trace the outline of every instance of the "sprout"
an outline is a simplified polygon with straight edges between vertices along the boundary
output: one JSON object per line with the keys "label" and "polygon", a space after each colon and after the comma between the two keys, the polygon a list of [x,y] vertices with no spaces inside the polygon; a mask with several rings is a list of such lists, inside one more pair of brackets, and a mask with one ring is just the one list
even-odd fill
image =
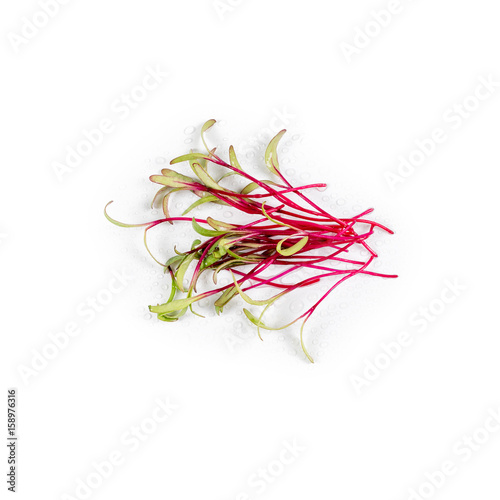
{"label": "sprout", "polygon": [[[153,199],[152,206],[161,203],[165,218],[141,224],[124,224],[110,217],[105,206],[104,213],[109,221],[122,227],[144,227],[144,240],[146,248],[156,262],[169,274],[172,284],[170,298],[163,304],[149,306],[150,311],[166,322],[176,321],[189,310],[200,317],[192,308],[197,301],[217,295],[214,306],[217,314],[222,313],[226,304],[238,296],[246,303],[263,309],[258,317],[247,309],[243,309],[245,316],[256,326],[261,339],[261,330],[282,330],[301,320],[300,343],[306,358],[314,362],[306,348],[303,337],[304,326],[318,306],[338,285],[358,274],[390,278],[398,276],[369,271],[368,268],[377,255],[366,242],[376,229],[393,234],[391,230],[379,223],[364,218],[374,210],[370,209],[350,218],[337,218],[325,211],[308,198],[304,192],[313,189],[324,189],[326,184],[319,183],[293,187],[280,171],[277,151],[279,142],[286,131],[282,130],[271,140],[265,152],[265,164],[275,179],[258,179],[245,171],[238,160],[233,145],[229,149],[229,164],[221,159],[206,143],[205,134],[216,122],[210,119],[202,126],[201,135],[207,153],[191,152],[173,159],[171,165],[188,162],[194,178],[166,168],[149,179],[161,187]],[[190,221],[195,232],[206,239],[196,239],[188,251],[178,252],[164,264],[152,255],[147,245],[146,232],[162,223],[174,223],[179,221]],[[263,316],[272,304],[292,292],[318,283],[325,280],[332,280],[333,284],[308,310],[285,325],[275,328],[265,325]],[[222,204],[254,217],[252,222],[244,224],[229,223],[209,217],[205,220],[187,215],[195,208],[206,203]],[[171,217],[169,210],[170,195],[180,191],[189,191],[198,198],[177,217]],[[200,275],[206,271],[212,271],[214,288],[198,294],[196,288]],[[247,184],[239,191],[230,189],[221,184],[224,179],[234,175],[244,178]],[[247,292],[259,288],[274,289],[279,292],[264,300],[253,300]],[[312,276],[289,284],[283,284],[282,279],[301,269],[307,269]],[[229,171],[217,181],[208,169],[209,163],[225,167]],[[223,271],[230,271],[232,283],[217,288],[217,275]],[[347,258],[350,249],[356,247],[366,250],[367,259]],[[190,266],[195,261],[196,265],[186,287],[184,282]],[[272,277],[263,277],[264,271],[273,273]],[[357,226],[364,226],[364,233],[357,230]]]}

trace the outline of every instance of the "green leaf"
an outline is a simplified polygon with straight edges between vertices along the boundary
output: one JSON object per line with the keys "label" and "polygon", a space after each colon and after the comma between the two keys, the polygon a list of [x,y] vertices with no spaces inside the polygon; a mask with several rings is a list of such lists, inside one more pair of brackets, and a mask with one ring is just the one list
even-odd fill
{"label": "green leaf", "polygon": [[284,256],[290,256],[300,251],[306,245],[308,241],[308,236],[301,238],[297,243],[290,247],[285,249],[282,249],[282,245],[286,240],[290,238],[290,237],[285,238],[280,241],[279,242],[276,247],[277,252]]}
{"label": "green leaf", "polygon": [[176,188],[191,188],[196,185],[196,181],[189,177],[178,174],[175,176],[171,175],[167,176],[163,175],[152,175],[149,179],[153,182],[166,186]]}
{"label": "green leaf", "polygon": [[223,308],[237,293],[236,289],[233,287],[229,287],[231,288],[227,288],[215,302],[214,304],[217,314],[219,314],[223,312]]}
{"label": "green leaf", "polygon": [[[169,198],[171,194],[180,190],[180,188],[173,188],[169,193],[164,196],[162,203],[162,209],[164,214],[167,218],[171,218],[168,208]],[[168,221],[172,224],[174,223],[170,221]]]}
{"label": "green leaf", "polygon": [[227,231],[219,231],[209,230],[204,228],[200,225],[199,225],[194,217],[193,216],[192,223],[193,229],[199,234],[203,236],[211,237],[215,236],[219,236],[227,233]]}
{"label": "green leaf", "polygon": [[243,311],[246,317],[255,325],[260,328],[260,327],[264,327],[265,329],[265,325],[258,319],[249,311],[245,308],[243,308]]}
{"label": "green leaf", "polygon": [[229,148],[229,152],[230,162],[231,166],[241,171],[243,171],[243,169],[240,164],[236,156],[235,151],[233,146],[231,145]]}
{"label": "green leaf", "polygon": [[218,184],[199,163],[193,163],[192,167],[195,173],[198,177],[207,187],[218,190],[225,191],[225,189]]}
{"label": "green leaf", "polygon": [[172,313],[177,312],[189,307],[193,303],[204,298],[204,295],[197,295],[197,296],[181,299],[175,300],[159,305],[153,306],[149,306],[149,310],[154,313],[161,314]]}
{"label": "green leaf", "polygon": [[176,265],[184,260],[185,256],[186,255],[182,254],[180,255],[176,255],[167,260],[166,264],[165,265],[166,268]]}
{"label": "green leaf", "polygon": [[209,225],[215,229],[220,231],[224,230],[226,231],[236,229],[237,226],[231,224],[216,220],[211,217],[207,217],[207,221]]}
{"label": "green leaf", "polygon": [[265,152],[265,162],[267,166],[271,172],[277,175],[278,174],[279,166],[277,152],[277,146],[283,135],[285,134],[286,130],[284,129],[279,132],[270,142]]}
{"label": "green leaf", "polygon": [[157,318],[162,321],[169,322],[175,322],[187,312],[187,308],[185,308],[181,310],[174,313],[165,313],[161,314],[161,313],[157,314]]}
{"label": "green leaf", "polygon": [[207,120],[202,127],[201,131],[202,135],[204,133],[216,123],[216,120],[214,119],[209,119],[211,120]]}
{"label": "green leaf", "polygon": [[179,266],[177,270],[176,275],[177,286],[181,292],[186,292],[183,285],[184,276],[190,264],[196,256],[195,252],[187,255]]}
{"label": "green leaf", "polygon": [[171,165],[185,161],[193,160],[208,159],[206,154],[202,153],[191,153],[183,155],[182,155],[171,160],[170,163]]}
{"label": "green leaf", "polygon": [[289,224],[284,223],[274,219],[266,212],[265,207],[265,202],[263,202],[261,208],[261,210],[263,214],[267,219],[276,224],[281,226],[290,228],[299,231],[301,230]]}
{"label": "green leaf", "polygon": [[155,195],[151,203],[151,208],[154,208],[159,198],[169,190],[169,187],[167,186],[163,186],[165,187],[160,188]]}
{"label": "green leaf", "polygon": [[196,201],[189,206],[181,215],[185,215],[198,206],[205,203],[210,202],[215,202],[219,201],[218,198],[212,195],[208,195],[201,198]]}
{"label": "green leaf", "polygon": [[206,149],[210,152],[210,154],[213,154],[213,150],[211,153],[210,151],[208,147],[204,138],[204,133],[213,126],[216,122],[216,120],[215,119],[211,119],[207,121],[206,121],[202,127],[201,130],[201,137]]}

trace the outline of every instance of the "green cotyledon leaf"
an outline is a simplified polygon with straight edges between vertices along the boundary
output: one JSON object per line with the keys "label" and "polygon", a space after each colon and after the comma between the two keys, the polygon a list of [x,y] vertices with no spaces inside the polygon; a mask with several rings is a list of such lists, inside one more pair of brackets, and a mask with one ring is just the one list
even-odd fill
{"label": "green cotyledon leaf", "polygon": [[243,171],[243,169],[240,164],[236,156],[236,154],[233,146],[231,145],[229,148],[229,152],[230,162],[231,166],[241,171]]}
{"label": "green cotyledon leaf", "polygon": [[173,300],[169,302],[163,304],[159,304],[155,306],[149,306],[149,310],[154,313],[161,314],[174,313],[180,311],[188,307],[195,302],[204,298],[203,294],[197,296],[181,299]]}
{"label": "green cotyledon leaf", "polygon": [[154,208],[161,196],[166,194],[170,188],[168,186],[164,186],[158,190],[153,199],[151,203],[151,208]]}
{"label": "green cotyledon leaf", "polygon": [[284,129],[279,132],[270,142],[265,152],[265,162],[270,171],[278,176],[279,165],[278,160],[277,150],[277,146],[283,135],[285,134],[286,130]]}
{"label": "green cotyledon leaf", "polygon": [[184,276],[190,264],[196,256],[196,252],[187,255],[178,268],[175,277],[176,275],[177,286],[181,292],[186,292],[183,285]]}
{"label": "green cotyledon leaf", "polygon": [[203,228],[202,226],[198,224],[195,218],[193,216],[192,221],[192,225],[194,230],[199,234],[203,236],[206,236],[210,237],[223,235],[227,233],[227,231],[216,231]]}
{"label": "green cotyledon leaf", "polygon": [[219,201],[217,197],[212,195],[207,195],[209,196],[204,196],[193,203],[181,214],[185,215],[198,206],[203,204],[206,203],[211,202],[223,204],[227,204],[225,202]]}
{"label": "green cotyledon leaf", "polygon": [[196,160],[203,160],[201,159],[207,160],[209,159],[206,154],[202,153],[188,153],[175,158],[170,161],[171,165],[185,161]]}
{"label": "green cotyledon leaf", "polygon": [[149,179],[153,182],[166,186],[174,188],[191,188],[198,184],[195,180],[189,177],[176,173],[176,175],[152,175]]}
{"label": "green cotyledon leaf", "polygon": [[237,226],[224,222],[216,220],[211,217],[207,217],[207,223],[216,230],[221,231],[225,231],[232,230],[237,228]]}
{"label": "green cotyledon leaf", "polygon": [[236,289],[233,287],[229,287],[231,288],[227,288],[215,302],[214,304],[216,312],[219,315],[222,311],[223,313],[223,308],[237,293]]}
{"label": "green cotyledon leaf", "polygon": [[199,163],[194,162],[192,165],[193,170],[203,184],[209,188],[222,191],[225,191],[225,189],[217,183]]}
{"label": "green cotyledon leaf", "polygon": [[306,245],[308,241],[308,236],[301,238],[297,243],[290,247],[282,250],[282,245],[289,237],[283,239],[279,241],[276,247],[277,252],[284,256],[290,256],[300,251]]}
{"label": "green cotyledon leaf", "polygon": [[[204,133],[213,126],[216,122],[216,120],[215,119],[211,119],[207,121],[206,121],[202,127],[201,130],[201,135],[202,141],[206,149],[210,152],[210,150],[207,145],[204,137]],[[213,151],[210,153],[213,154]]]}

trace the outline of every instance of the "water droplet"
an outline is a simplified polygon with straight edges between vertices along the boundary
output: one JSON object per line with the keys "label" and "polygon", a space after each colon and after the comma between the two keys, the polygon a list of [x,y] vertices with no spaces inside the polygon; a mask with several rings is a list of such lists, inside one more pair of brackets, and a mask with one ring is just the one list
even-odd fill
{"label": "water droplet", "polygon": [[164,164],[166,163],[166,159],[163,157],[157,157],[155,161],[156,161],[156,163],[160,164]]}
{"label": "water droplet", "polygon": [[300,139],[300,135],[298,134],[296,134],[292,136],[293,141],[294,140],[296,140]]}
{"label": "water droplet", "polygon": [[246,153],[246,157],[250,159],[254,158],[255,155],[253,151],[250,151]]}
{"label": "water droplet", "polygon": [[233,216],[232,212],[228,211],[224,212],[223,216],[226,218],[231,218]]}
{"label": "water droplet", "polygon": [[345,204],[345,200],[341,198],[339,198],[336,203],[337,203],[337,205],[341,206]]}
{"label": "water droplet", "polygon": [[152,318],[152,314],[148,313],[144,315],[144,319],[147,320],[151,320]]}
{"label": "water droplet", "polygon": [[295,170],[293,169],[287,169],[286,172],[287,175],[291,176],[295,175]]}
{"label": "water droplet", "polygon": [[190,138],[186,138],[184,141],[184,143],[188,144],[192,142],[192,139]]}
{"label": "water droplet", "polygon": [[184,132],[186,135],[190,135],[190,134],[194,133],[195,129],[195,127],[193,126],[189,126],[185,128]]}

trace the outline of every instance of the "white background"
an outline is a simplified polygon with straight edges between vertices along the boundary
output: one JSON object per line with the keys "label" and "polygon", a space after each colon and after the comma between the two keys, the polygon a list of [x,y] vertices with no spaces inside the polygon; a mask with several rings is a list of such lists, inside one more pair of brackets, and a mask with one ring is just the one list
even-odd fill
{"label": "white background", "polygon": [[[88,498],[265,499],[407,499],[413,489],[430,499],[499,498],[500,432],[480,430],[499,406],[498,249],[497,205],[500,128],[498,86],[465,119],[453,121],[449,110],[474,94],[482,78],[500,82],[498,7],[494,1],[403,1],[385,28],[369,23],[370,37],[347,61],[344,44],[363,43],[360,32],[389,2],[245,0],[217,8],[211,1],[69,1],[42,27],[20,42],[23,26],[41,10],[34,0],[3,2],[0,15],[2,32],[0,233],[3,406],[8,386],[18,389],[18,499],[80,498],[74,488],[115,451],[125,458]],[[112,198],[111,215],[137,223],[155,218],[146,204],[156,190],[147,179],[164,161],[199,145],[198,132],[206,118],[222,120],[210,133],[210,141],[226,150],[279,125],[285,114],[289,143],[279,156],[296,178],[329,183],[329,190],[317,196],[333,213],[375,207],[374,219],[387,221],[397,234],[378,236],[382,269],[400,274],[398,280],[360,279],[332,294],[305,335],[317,363],[310,365],[300,351],[296,327],[277,335],[269,331],[262,343],[235,307],[219,318],[186,317],[171,326],[147,316],[147,305],[166,295],[165,280],[142,246],[140,230],[115,228],[104,219],[101,209]],[[393,190],[384,175],[397,171],[399,155],[410,156],[416,141],[431,137],[434,128],[443,128],[447,139]],[[105,117],[115,126],[79,165],[59,179],[53,166]],[[168,397],[178,408],[133,452],[121,436],[154,415],[157,397]],[[131,112],[117,113],[115,101],[141,83],[149,66],[169,73]],[[69,322],[76,322],[82,331],[35,374],[20,374]],[[81,313],[88,299],[103,293],[114,273],[124,269],[136,276],[94,317]],[[405,331],[413,341],[357,391],[353,376],[362,377],[368,362],[385,363],[381,344],[393,341]],[[425,487],[426,475],[439,469],[446,460],[456,467],[440,488]],[[439,311],[421,334],[411,318],[431,302]],[[448,279],[465,288],[442,308],[439,299]],[[290,464],[279,465],[285,441],[301,449]],[[469,455],[460,442],[466,434],[485,442]],[[179,234],[166,231],[160,243],[165,257]],[[255,486],[255,475],[269,467],[276,476]],[[257,164],[263,160],[261,148],[239,159]]]}

